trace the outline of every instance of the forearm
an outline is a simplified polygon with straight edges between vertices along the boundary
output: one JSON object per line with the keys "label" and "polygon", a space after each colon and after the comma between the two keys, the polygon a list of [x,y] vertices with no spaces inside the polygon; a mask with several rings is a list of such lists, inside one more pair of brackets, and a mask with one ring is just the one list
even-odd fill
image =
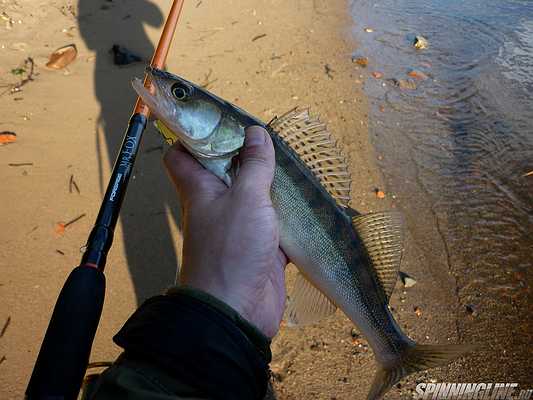
{"label": "forearm", "polygon": [[94,399],[101,399],[122,397],[135,398],[153,398],[164,399],[165,395],[171,397],[217,399],[263,399],[268,381],[268,365],[270,358],[269,340],[256,329],[245,321],[233,310],[223,303],[203,292],[187,289],[173,289],[167,295],[153,297],[145,302],[130,318],[113,340],[125,351],[114,366],[103,373]]}

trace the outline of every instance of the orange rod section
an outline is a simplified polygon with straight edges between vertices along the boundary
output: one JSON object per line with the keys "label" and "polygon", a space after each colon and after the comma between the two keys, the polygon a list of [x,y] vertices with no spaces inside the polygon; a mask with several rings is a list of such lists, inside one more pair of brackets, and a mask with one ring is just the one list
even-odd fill
{"label": "orange rod section", "polygon": [[[182,9],[184,0],[174,0],[170,10],[159,41],[150,64],[152,67],[160,69],[164,67],[174,34]],[[149,113],[149,109],[142,101],[140,97],[138,97],[136,103],[133,113],[136,114],[141,114],[148,117]],[[144,85],[147,89],[151,90],[151,83],[147,76],[145,76]]]}

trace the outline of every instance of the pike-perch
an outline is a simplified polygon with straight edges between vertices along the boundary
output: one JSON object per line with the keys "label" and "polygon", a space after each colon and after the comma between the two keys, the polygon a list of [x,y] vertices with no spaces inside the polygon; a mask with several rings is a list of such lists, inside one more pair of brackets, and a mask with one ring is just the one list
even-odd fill
{"label": "pike-perch", "polygon": [[155,124],[170,144],[179,140],[197,160],[230,186],[236,169],[232,160],[243,144],[245,127],[258,124],[268,130],[274,143],[276,158],[275,175],[271,190],[271,197],[279,219],[281,248],[300,271],[288,304],[287,316],[290,324],[307,324],[326,316],[340,308],[363,333],[373,350],[378,364],[378,370],[368,396],[370,400],[378,399],[399,380],[411,373],[446,364],[470,349],[468,345],[422,345],[416,343],[403,333],[390,312],[388,302],[397,279],[402,253],[403,230],[401,216],[395,212],[381,212],[362,215],[349,207],[351,181],[344,158],[332,139],[324,124],[309,115],[308,111],[296,109],[266,124],[237,107],[183,78],[155,69],[147,69],[154,89],[151,94],[137,78],[133,83],[134,88],[158,119]]}

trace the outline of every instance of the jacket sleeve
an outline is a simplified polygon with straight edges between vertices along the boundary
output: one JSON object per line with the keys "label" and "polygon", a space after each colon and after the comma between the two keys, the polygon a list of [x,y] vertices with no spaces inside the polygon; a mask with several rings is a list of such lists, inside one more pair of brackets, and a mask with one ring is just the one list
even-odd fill
{"label": "jacket sleeve", "polygon": [[103,373],[91,398],[97,400],[128,398],[133,399],[227,399],[252,400],[264,398],[269,378],[270,342],[265,336],[230,307],[205,292],[187,288],[174,288],[165,295],[153,297],[141,305],[114,338],[115,343],[125,350],[112,367]]}

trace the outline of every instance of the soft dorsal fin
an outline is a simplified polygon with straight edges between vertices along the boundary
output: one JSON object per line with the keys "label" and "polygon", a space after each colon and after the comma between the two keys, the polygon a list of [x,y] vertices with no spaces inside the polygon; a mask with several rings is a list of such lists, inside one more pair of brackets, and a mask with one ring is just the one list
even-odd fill
{"label": "soft dorsal fin", "polygon": [[310,324],[315,322],[334,313],[337,308],[322,292],[313,285],[300,273],[298,273],[295,284],[290,296],[287,307],[287,321],[289,326],[298,326]]}
{"label": "soft dorsal fin", "polygon": [[325,124],[320,122],[318,118],[311,117],[307,109],[293,109],[285,114],[272,120],[268,125],[284,142],[288,144],[319,180],[322,185],[335,200],[342,206],[347,207],[350,200],[350,192],[351,178],[347,167],[346,160],[341,151],[336,145]]}
{"label": "soft dorsal fin", "polygon": [[378,279],[388,300],[396,283],[403,252],[403,240],[404,236],[403,221],[402,215],[399,212],[393,211],[386,212],[372,213],[353,217],[352,221],[354,228],[361,239],[376,273]]}

